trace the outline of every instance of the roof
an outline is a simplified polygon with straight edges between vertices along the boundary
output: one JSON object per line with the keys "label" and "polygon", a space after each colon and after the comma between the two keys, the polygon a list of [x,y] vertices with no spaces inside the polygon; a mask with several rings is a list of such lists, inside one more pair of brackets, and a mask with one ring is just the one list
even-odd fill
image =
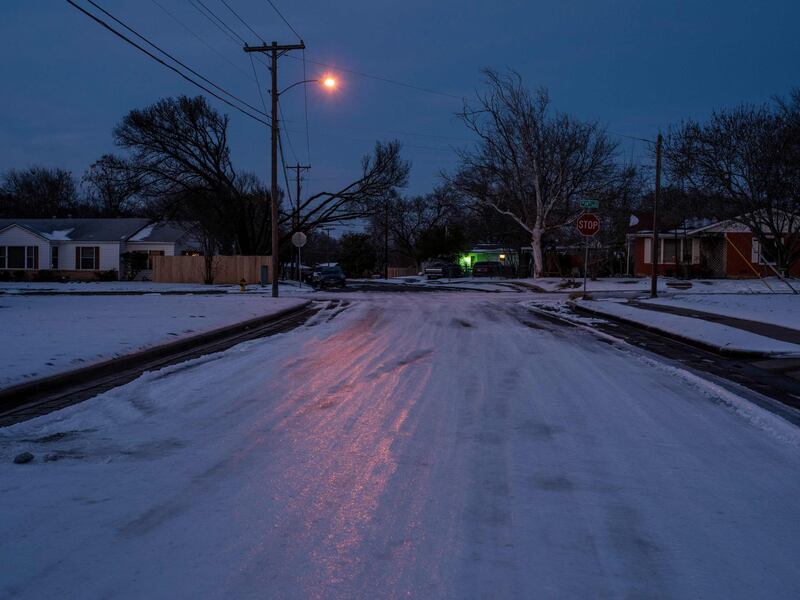
{"label": "roof", "polygon": [[105,242],[122,242],[126,241],[172,243],[176,242],[186,235],[186,228],[176,223],[155,223],[145,218],[86,218],[84,219],[0,219],[0,231],[12,225],[18,225],[46,239],[54,241]]}
{"label": "roof", "polygon": [[164,223],[149,223],[129,238],[128,242],[175,243],[186,237],[191,225],[174,222],[166,222]]}
{"label": "roof", "polygon": [[489,253],[487,254],[496,253],[510,253],[515,252],[515,250],[507,248],[502,247],[494,244],[477,244],[471,248],[468,252],[471,253]]}
{"label": "roof", "polygon": [[[660,223],[659,229],[661,234],[666,235],[684,234],[689,235],[729,222],[706,218],[688,218],[677,222],[673,219],[659,219]],[[629,226],[627,231],[628,235],[639,236],[651,234],[653,229],[653,218],[652,213],[646,212],[633,212],[630,217]]]}

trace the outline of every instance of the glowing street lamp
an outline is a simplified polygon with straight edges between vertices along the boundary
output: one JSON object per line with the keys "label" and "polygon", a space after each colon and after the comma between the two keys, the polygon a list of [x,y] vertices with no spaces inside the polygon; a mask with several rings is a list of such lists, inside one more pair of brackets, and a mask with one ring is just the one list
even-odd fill
{"label": "glowing street lamp", "polygon": [[328,77],[323,78],[322,83],[326,88],[331,89],[335,88],[337,84],[337,81],[332,77],[328,76]]}

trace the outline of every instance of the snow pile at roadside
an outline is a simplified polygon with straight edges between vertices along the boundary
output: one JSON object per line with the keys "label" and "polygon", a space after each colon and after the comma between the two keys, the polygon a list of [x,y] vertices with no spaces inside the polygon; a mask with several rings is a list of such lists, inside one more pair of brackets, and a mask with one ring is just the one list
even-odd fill
{"label": "snow pile at roadside", "polygon": [[302,299],[282,298],[277,299],[245,294],[241,295],[189,296],[140,295],[136,296],[25,296],[19,295],[0,297],[0,329],[3,333],[0,348],[0,388],[84,367],[88,365],[288,309],[304,304]]}
{"label": "snow pile at roadside", "polygon": [[779,355],[800,355],[800,345],[788,343],[732,327],[699,319],[637,308],[618,301],[598,301],[576,300],[575,305],[606,316],[619,318],[654,329],[729,351],[761,353]]}
{"label": "snow pile at roadside", "polygon": [[681,295],[668,298],[652,300],[643,300],[642,303],[690,309],[731,317],[767,323],[789,328],[800,330],[800,295],[787,294],[771,295],[745,295],[741,294],[699,295]]}

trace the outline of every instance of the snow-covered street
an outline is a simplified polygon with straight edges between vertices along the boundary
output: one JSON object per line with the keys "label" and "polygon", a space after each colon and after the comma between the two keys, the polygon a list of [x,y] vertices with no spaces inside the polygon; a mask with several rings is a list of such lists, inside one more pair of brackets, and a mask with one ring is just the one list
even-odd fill
{"label": "snow-covered street", "polygon": [[[155,372],[82,404],[0,431],[0,598],[51,598],[788,598],[800,597],[800,518],[800,429],[697,377],[582,330],[551,324],[524,309],[519,293],[429,293],[421,294],[347,294],[348,308],[322,312],[296,331],[242,344],[225,352]],[[11,464],[14,456],[26,450],[37,456],[27,465]]]}

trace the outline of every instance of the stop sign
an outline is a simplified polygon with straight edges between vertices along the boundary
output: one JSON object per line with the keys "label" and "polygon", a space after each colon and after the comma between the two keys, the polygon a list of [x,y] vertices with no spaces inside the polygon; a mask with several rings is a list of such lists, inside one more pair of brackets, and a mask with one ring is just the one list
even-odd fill
{"label": "stop sign", "polygon": [[596,214],[590,213],[583,213],[578,219],[576,225],[579,233],[584,236],[590,237],[596,235],[600,229],[600,221]]}

